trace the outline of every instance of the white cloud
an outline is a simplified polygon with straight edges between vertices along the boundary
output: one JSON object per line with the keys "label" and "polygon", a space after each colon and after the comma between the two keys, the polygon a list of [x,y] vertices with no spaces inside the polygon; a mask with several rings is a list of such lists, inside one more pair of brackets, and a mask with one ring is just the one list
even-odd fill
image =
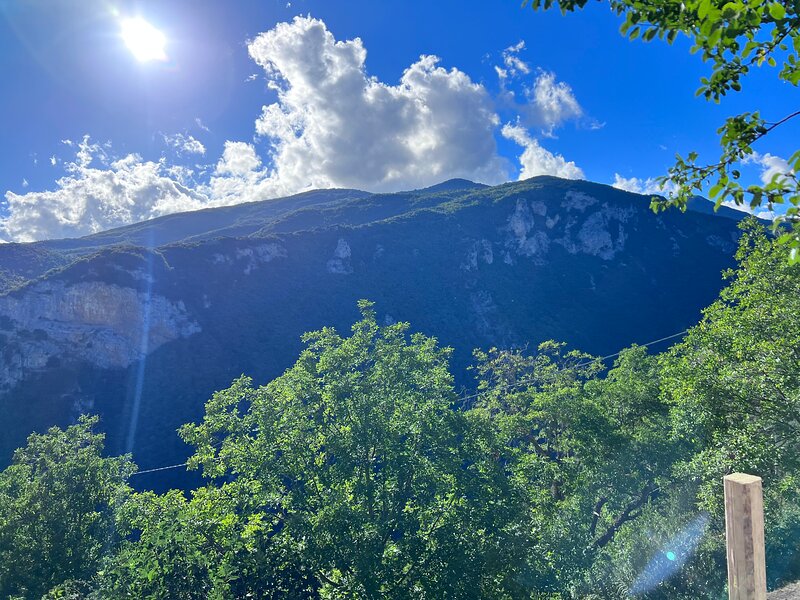
{"label": "white cloud", "polygon": [[[626,178],[615,172],[613,187],[626,191],[644,195],[656,195],[667,197],[677,192],[677,185],[670,181],[666,181],[663,190],[659,185],[654,178],[641,179],[636,177]],[[721,205],[738,211],[753,214],[759,218],[766,219],[771,219],[775,215],[770,211],[764,209],[754,212],[748,204],[737,205],[733,200],[724,200]]]}
{"label": "white cloud", "polygon": [[168,164],[162,159],[159,163],[162,168],[162,173],[166,176],[187,187],[195,187],[196,183],[195,179],[196,173],[193,169],[184,165]]}
{"label": "white cloud", "polygon": [[206,198],[164,175],[164,164],[160,162],[143,161],[137,155],[131,154],[119,159],[111,159],[102,147],[85,138],[79,145],[74,161],[66,163],[67,174],[58,180],[56,190],[18,194],[9,191],[4,194],[8,215],[0,220],[0,237],[17,241],[32,241],[41,239],[79,236],[177,211],[201,208]]}
{"label": "white cloud", "polygon": [[[761,154],[756,152],[741,161],[745,164],[753,164],[760,167],[759,177],[762,185],[770,184],[774,176],[778,176],[779,182],[783,176],[794,172],[786,159],[769,153]],[[747,202],[738,206],[733,200],[724,200],[721,205],[746,213],[751,214],[760,219],[773,220],[781,214],[780,206],[775,210],[771,210],[766,204],[752,208]]]}
{"label": "white cloud", "polygon": [[195,123],[198,128],[204,131],[209,132],[210,132],[210,130],[208,126],[204,124],[204,122],[198,117],[195,118]]}
{"label": "white cloud", "polygon": [[268,84],[278,92],[278,102],[265,107],[256,124],[257,133],[268,141],[272,165],[271,177],[278,191],[296,191],[312,187],[353,187],[379,191],[426,186],[451,177],[465,177],[494,184],[506,178],[505,162],[497,156],[494,132],[499,122],[487,90],[458,69],[442,69],[436,56],[423,56],[406,69],[397,85],[389,85],[367,75],[365,67],[366,51],[360,38],[338,42],[322,21],[308,17],[296,17],[292,22],[279,24],[273,29],[256,37],[248,46],[251,57],[266,70]]}
{"label": "white cloud", "polygon": [[[763,208],[761,208],[756,211],[752,213],[756,217],[759,219],[768,220],[774,220],[779,214],[774,211]],[[738,208],[741,210],[741,207]]]}
{"label": "white cloud", "polygon": [[514,125],[508,123],[502,129],[502,135],[518,144],[524,148],[523,152],[519,157],[521,168],[519,176],[520,180],[539,175],[551,175],[571,179],[577,179],[585,177],[583,171],[572,161],[568,161],[561,155],[552,153],[541,146],[537,139],[533,138],[525,128],[518,124]]}
{"label": "white cloud", "polygon": [[[520,42],[505,49],[502,53],[503,66],[494,66],[500,82],[500,99],[505,106],[519,114],[522,125],[541,129],[543,135],[552,137],[555,129],[568,121],[581,119],[585,114],[572,89],[566,82],[557,81],[555,73],[539,69],[535,79],[530,85],[520,80],[534,71],[519,55],[525,48],[525,41]],[[587,125],[591,129],[599,129],[604,125],[593,119],[588,119]],[[515,93],[511,82],[519,83],[518,91],[522,94]],[[518,100],[519,96],[525,100]]]}
{"label": "white cloud", "polygon": [[763,154],[755,152],[743,161],[746,164],[758,164],[761,168],[760,177],[762,185],[766,185],[770,183],[774,176],[790,174],[792,170],[787,160],[775,155],[769,153]]}
{"label": "white cloud", "polygon": [[675,184],[670,181],[666,182],[663,189],[655,178],[648,178],[644,179],[635,177],[626,178],[615,172],[614,181],[611,185],[616,188],[626,191],[644,195],[658,195],[666,197],[677,191]]}
{"label": "white cloud", "polygon": [[576,119],[583,116],[583,110],[574,95],[570,86],[564,82],[558,82],[553,72],[541,72],[538,76],[530,93],[530,107],[534,110],[528,110],[529,117],[540,126],[547,135],[552,135],[554,129],[570,119]]}
{"label": "white cloud", "polygon": [[721,207],[722,206],[736,210],[742,212],[749,214],[755,214],[760,218],[773,218],[766,215],[771,215],[771,212],[767,210],[761,210],[756,214],[752,208],[747,203],[743,204],[737,204],[732,200],[726,200],[721,203]]}
{"label": "white cloud", "polygon": [[[278,197],[313,188],[350,187],[377,192],[424,187],[457,176],[492,184],[507,180],[512,164],[498,155],[495,137],[501,122],[496,112],[496,101],[484,87],[456,68],[444,69],[438,56],[422,56],[405,70],[397,83],[385,83],[367,73],[365,48],[360,38],[338,42],[323,21],[303,16],[264,32],[248,43],[249,56],[265,71],[267,84],[277,95],[277,101],[264,107],[255,121],[255,141],[227,141],[216,166],[168,164],[166,160],[145,160],[135,154],[115,157],[108,143],[62,140],[75,156],[64,161],[51,156],[51,165],[66,169],[51,191],[5,194],[6,216],[0,219],[0,237],[20,241],[83,235],[177,211]],[[546,173],[563,177],[583,177],[581,169],[563,157],[545,150],[523,125],[540,128],[546,135],[567,120],[577,118],[583,113],[570,88],[551,73],[539,72],[520,109],[522,120],[502,127],[502,135],[522,145],[520,178]],[[520,56],[524,42],[506,49],[501,70],[514,76],[529,75],[534,71]],[[194,136],[184,133],[165,137],[165,141],[181,155],[203,156],[207,149]],[[199,130],[209,130],[199,117],[193,121]]]}
{"label": "white cloud", "polygon": [[279,185],[270,174],[269,170],[262,167],[261,160],[256,153],[255,147],[251,144],[243,142],[226,141],[223,153],[215,168],[209,183],[201,188],[211,198],[214,205],[228,205],[278,196]]}
{"label": "white cloud", "polygon": [[505,49],[502,54],[505,69],[501,69],[503,73],[501,77],[515,76],[520,73],[525,74],[529,74],[531,70],[530,66],[519,57],[519,53],[525,48],[525,42],[522,40],[516,44]]}
{"label": "white cloud", "polygon": [[243,176],[257,170],[261,164],[261,160],[256,154],[255,148],[250,144],[242,142],[236,142],[226,141],[223,154],[216,167],[216,173],[224,175],[228,174],[230,175]]}
{"label": "white cloud", "polygon": [[178,155],[190,154],[199,155],[205,155],[206,149],[202,143],[191,135],[179,133],[176,134],[163,136],[165,142],[176,151]]}

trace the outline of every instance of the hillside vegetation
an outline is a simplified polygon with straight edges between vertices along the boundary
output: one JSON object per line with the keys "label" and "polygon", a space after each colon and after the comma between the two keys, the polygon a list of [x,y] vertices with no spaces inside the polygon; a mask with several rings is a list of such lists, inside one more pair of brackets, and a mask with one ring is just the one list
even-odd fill
{"label": "hillside vegetation", "polygon": [[[301,349],[300,335],[329,325],[344,331],[358,318],[357,301],[366,297],[375,302],[376,320],[383,325],[403,321],[454,349],[449,365],[457,388],[473,389],[473,348],[534,348],[543,341],[555,338],[592,354],[606,355],[637,341],[642,343],[683,331],[697,320],[722,287],[721,271],[732,266],[739,233],[735,219],[700,212],[714,205],[698,198],[696,212],[654,214],[649,208],[650,198],[587,182],[540,177],[490,188],[458,180],[428,189],[392,194],[370,194],[349,190],[321,190],[289,198],[169,216],[80,239],[0,246],[0,270],[11,275],[0,282],[0,409],[9,424],[0,439],[0,469],[31,432],[70,425],[85,411],[102,416],[110,453],[133,452],[138,464],[179,463],[187,459],[187,449],[173,433],[181,424],[202,418],[203,400],[245,372],[260,384],[274,379],[292,365]],[[174,486],[175,479],[149,475],[146,485]]]}
{"label": "hillside vegetation", "polygon": [[634,346],[622,351],[609,368],[599,359],[550,340],[531,352],[493,349],[475,352],[472,372],[479,382],[476,395],[458,395],[449,363],[452,351],[403,323],[382,324],[372,303],[360,302],[361,315],[347,336],[329,327],[307,334],[295,364],[263,387],[242,376],[207,401],[203,418],[182,427],[179,435],[194,449],[186,468],[201,471],[206,483],[192,491],[133,492],[136,467],[129,457],[105,457],[96,419],[85,417],[78,424],[31,437],[0,477],[0,596],[47,598],[606,598],[724,598],[726,581],[721,477],[741,470],[764,477],[768,573],[771,586],[800,577],[800,336],[800,266],[792,266],[759,225],[749,223],[740,243],[737,268],[727,274],[727,286],[684,340],[659,355]]}

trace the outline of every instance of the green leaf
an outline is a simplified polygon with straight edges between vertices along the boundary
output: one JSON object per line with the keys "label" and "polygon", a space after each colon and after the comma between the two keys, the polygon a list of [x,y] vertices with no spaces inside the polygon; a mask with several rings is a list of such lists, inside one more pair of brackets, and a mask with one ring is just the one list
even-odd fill
{"label": "green leaf", "polygon": [[731,20],[735,18],[738,14],[739,4],[733,2],[729,2],[723,6],[722,11],[722,17],[727,20]]}
{"label": "green leaf", "polygon": [[786,14],[785,9],[781,3],[777,2],[774,2],[769,5],[769,12],[771,17],[776,20],[781,20],[785,18]]}

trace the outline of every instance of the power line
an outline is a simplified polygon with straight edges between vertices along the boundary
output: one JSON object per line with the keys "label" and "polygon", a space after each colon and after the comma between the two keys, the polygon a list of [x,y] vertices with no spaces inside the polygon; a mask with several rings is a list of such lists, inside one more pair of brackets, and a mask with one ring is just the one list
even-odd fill
{"label": "power line", "polygon": [[134,476],[149,473],[168,470],[186,466],[189,464],[185,462],[178,464],[155,468],[135,472],[130,476]]}
{"label": "power line", "polygon": [[[460,399],[462,403],[468,400],[474,399],[492,391],[503,391],[530,383],[534,383],[537,379],[533,377],[513,383],[488,389],[471,395],[465,396]],[[602,362],[619,356],[626,348],[612,354],[586,361],[576,365],[559,369],[553,372],[552,375],[556,375],[565,372],[578,369],[582,367],[587,366],[599,360]],[[675,338],[687,334],[688,330],[683,331],[638,345],[645,348],[667,340]]]}
{"label": "power line", "polygon": [[[183,463],[149,469],[135,472],[130,476],[134,476],[149,473],[167,470],[188,466],[188,462]],[[216,447],[221,445],[224,441],[224,439],[218,441],[211,445],[211,447]]]}
{"label": "power line", "polygon": [[[684,335],[688,333],[688,329],[677,333],[673,334],[642,344],[638,344],[638,346],[643,347],[648,347],[664,341],[678,337]],[[617,357],[628,348],[625,348],[615,353],[607,356],[599,358],[602,362],[608,359]]]}
{"label": "power line", "polygon": [[[470,395],[460,398],[462,403],[468,400],[474,399],[492,391],[503,391],[531,383],[535,382],[537,378],[531,378],[517,382],[492,388]],[[592,364],[598,360],[602,362],[617,357],[624,352],[625,348],[612,354],[590,360],[570,367],[566,367],[559,369],[551,374],[554,375],[573,370]],[[687,334],[689,330],[684,330],[637,346],[645,348]],[[188,462],[150,469],[135,472],[132,476],[174,469],[187,466]],[[217,446],[222,444],[224,440],[221,440],[211,446]]]}

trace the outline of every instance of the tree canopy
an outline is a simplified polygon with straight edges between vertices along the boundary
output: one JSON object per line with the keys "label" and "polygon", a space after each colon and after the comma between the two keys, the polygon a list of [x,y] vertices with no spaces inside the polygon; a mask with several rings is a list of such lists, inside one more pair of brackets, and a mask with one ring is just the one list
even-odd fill
{"label": "tree canopy", "polygon": [[27,446],[15,452],[12,465],[0,473],[0,597],[39,598],[54,586],[69,580],[88,580],[94,577],[105,555],[113,549],[118,540],[114,526],[117,508],[123,504],[130,491],[125,482],[135,469],[128,457],[105,458],[101,456],[104,436],[93,431],[98,421],[96,417],[82,417],[77,424],[64,430],[53,428],[43,435],[34,434],[29,437]]}

